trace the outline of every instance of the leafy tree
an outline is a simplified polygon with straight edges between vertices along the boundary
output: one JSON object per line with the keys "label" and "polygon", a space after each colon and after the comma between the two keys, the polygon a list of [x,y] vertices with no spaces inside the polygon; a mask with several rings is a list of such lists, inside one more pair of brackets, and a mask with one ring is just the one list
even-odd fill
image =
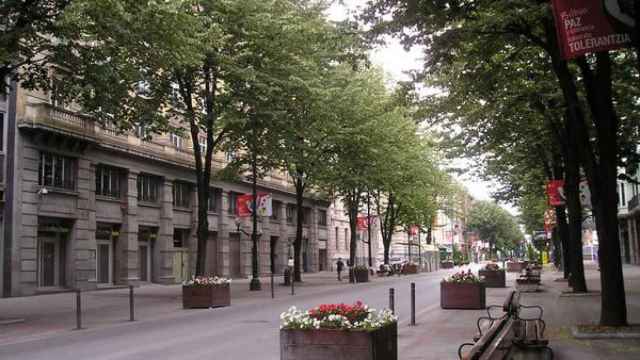
{"label": "leafy tree", "polygon": [[491,256],[495,255],[496,250],[499,250],[502,254],[506,254],[507,252],[516,248],[523,238],[523,234],[520,231],[512,215],[495,203],[488,201],[478,201],[473,203],[469,215],[469,220],[467,224],[467,228],[472,231],[476,232],[481,240],[489,243]]}
{"label": "leafy tree", "polygon": [[57,22],[72,0],[47,0],[41,1],[3,0],[0,4],[0,62],[0,88],[0,93],[4,93],[7,89],[4,85],[6,80],[16,80],[23,86],[29,88],[47,88],[49,84],[48,77],[50,54],[56,46],[54,39],[58,36],[59,29]]}
{"label": "leafy tree", "polygon": [[226,137],[233,122],[247,116],[246,107],[233,84],[250,83],[255,72],[248,70],[260,57],[254,53],[256,47],[273,28],[278,1],[209,1],[140,2],[130,0],[76,1],[66,19],[68,31],[65,35],[72,51],[64,53],[63,63],[76,70],[79,79],[73,88],[85,110],[103,121],[113,121],[123,130],[135,125],[146,126],[153,132],[173,131],[179,133],[186,127],[193,145],[198,204],[196,276],[204,274],[208,233],[208,220],[207,207],[212,177],[212,157]]}

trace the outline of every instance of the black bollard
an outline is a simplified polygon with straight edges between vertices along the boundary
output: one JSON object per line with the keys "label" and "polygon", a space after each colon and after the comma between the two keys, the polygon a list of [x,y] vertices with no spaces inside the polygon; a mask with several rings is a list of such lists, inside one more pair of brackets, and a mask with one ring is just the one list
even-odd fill
{"label": "black bollard", "polygon": [[394,292],[394,288],[390,288],[389,291],[389,308],[394,315],[395,313],[395,305]]}
{"label": "black bollard", "polygon": [[129,285],[129,295],[130,315],[130,321],[134,321],[134,289],[133,285]]}
{"label": "black bollard", "polygon": [[81,312],[81,291],[80,289],[76,289],[76,330],[78,330],[82,329]]}
{"label": "black bollard", "polygon": [[415,316],[415,283],[412,282],[411,285],[411,325],[414,326],[416,325]]}

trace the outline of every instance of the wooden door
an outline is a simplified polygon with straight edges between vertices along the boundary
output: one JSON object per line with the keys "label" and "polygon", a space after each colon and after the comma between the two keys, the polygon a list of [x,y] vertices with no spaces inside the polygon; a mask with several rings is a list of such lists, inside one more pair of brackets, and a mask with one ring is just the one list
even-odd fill
{"label": "wooden door", "polygon": [[229,243],[229,273],[232,278],[238,278],[242,276],[241,267],[241,253],[240,238],[239,234],[230,234]]}

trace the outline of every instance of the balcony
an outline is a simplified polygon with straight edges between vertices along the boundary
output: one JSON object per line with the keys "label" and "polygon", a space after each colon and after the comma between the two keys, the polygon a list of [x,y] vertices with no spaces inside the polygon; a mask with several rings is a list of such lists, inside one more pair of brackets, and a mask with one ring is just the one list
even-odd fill
{"label": "balcony", "polygon": [[95,123],[91,118],[66,109],[59,108],[47,103],[27,103],[24,117],[18,122],[21,128],[26,128],[42,129],[55,132],[74,137],[94,141],[96,136]]}
{"label": "balcony", "polygon": [[640,203],[640,194],[633,196],[629,202],[628,203],[628,212],[632,212],[633,211],[637,208]]}

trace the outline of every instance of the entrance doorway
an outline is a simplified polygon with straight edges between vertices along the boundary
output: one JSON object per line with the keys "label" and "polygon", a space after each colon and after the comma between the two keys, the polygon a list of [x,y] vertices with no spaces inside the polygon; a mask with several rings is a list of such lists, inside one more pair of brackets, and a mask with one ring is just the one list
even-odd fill
{"label": "entrance doorway", "polygon": [[115,245],[118,235],[117,227],[112,225],[102,225],[98,224],[96,232],[96,275],[97,285],[109,285],[114,283],[116,279],[114,266],[115,262]]}
{"label": "entrance doorway", "polygon": [[281,271],[279,265],[278,267],[277,250],[277,245],[279,238],[280,237],[275,236],[271,236],[270,241],[270,269],[271,273],[276,274],[280,272]]}
{"label": "entrance doorway", "polygon": [[65,282],[66,250],[67,242],[70,232],[70,227],[52,220],[52,223],[39,224],[37,244],[37,282],[39,287],[65,287]]}
{"label": "entrance doorway", "polygon": [[303,238],[302,245],[302,271],[305,272],[309,272],[309,266],[308,255],[309,251],[308,246],[309,248],[309,242],[307,238]]}
{"label": "entrance doorway", "polygon": [[188,245],[188,240],[190,233],[190,229],[174,229],[174,247],[175,251],[174,255],[173,270],[174,279],[177,284],[191,278],[190,273],[190,267]]}
{"label": "entrance doorway", "polygon": [[229,273],[231,278],[239,278],[242,276],[241,267],[241,254],[240,233],[230,233],[229,238]]}
{"label": "entrance doorway", "polygon": [[327,270],[327,250],[325,249],[319,249],[319,262],[318,260],[319,271],[323,271]]}
{"label": "entrance doorway", "polygon": [[138,235],[138,243],[139,247],[138,255],[139,273],[140,281],[147,282],[153,282],[153,255],[156,236],[157,238],[157,228],[139,226]]}

